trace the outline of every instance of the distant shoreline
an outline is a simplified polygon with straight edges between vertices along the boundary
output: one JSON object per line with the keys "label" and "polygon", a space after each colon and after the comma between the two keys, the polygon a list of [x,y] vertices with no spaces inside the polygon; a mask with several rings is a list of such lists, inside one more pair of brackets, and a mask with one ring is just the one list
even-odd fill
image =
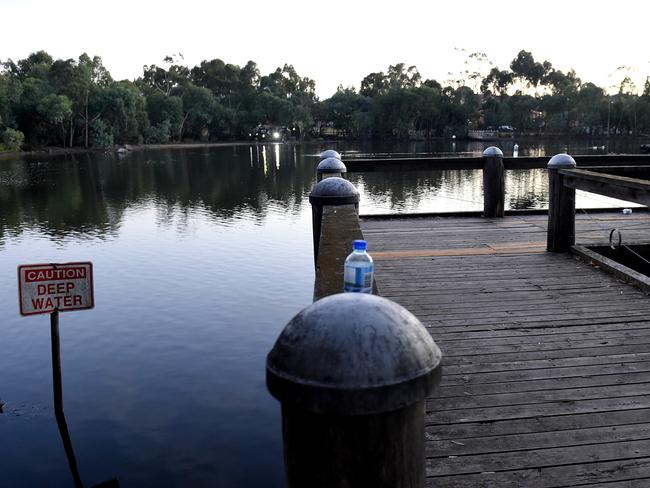
{"label": "distant shoreline", "polygon": [[[107,148],[91,148],[75,147],[71,148],[53,147],[47,147],[26,151],[8,151],[0,152],[0,160],[26,156],[50,156],[95,153],[116,153],[118,147],[129,147],[129,151],[135,151],[169,149],[182,149],[243,146],[258,146],[269,145],[267,141],[239,140],[237,141],[207,142],[196,142],[157,144],[125,145],[118,145]],[[603,139],[607,136],[599,136],[560,134],[551,134],[539,135],[527,133],[523,133],[510,137],[502,137],[491,139],[477,139],[459,138],[455,141],[467,141],[491,143],[505,141],[519,141],[539,139],[556,139],[564,137],[569,137],[573,139]],[[283,142],[282,144],[293,145],[293,144],[318,143],[325,144],[358,141],[354,139],[335,139],[294,141]],[[647,139],[649,136],[641,136],[618,135],[609,137],[616,140],[627,139]],[[448,137],[437,137],[425,140],[399,141],[394,142],[413,142],[420,143],[437,140],[453,140]]]}
{"label": "distant shoreline", "polygon": [[[26,151],[10,151],[0,152],[0,159],[5,159],[23,156],[49,156],[92,153],[116,153],[116,148],[128,146],[132,151],[171,149],[207,148],[214,147],[228,147],[254,145],[264,145],[268,144],[267,142],[249,141],[230,141],[226,142],[207,142],[203,143],[199,142],[183,143],[157,144],[127,145],[120,145],[109,148],[91,148],[75,147],[71,148],[49,147]],[[301,142],[296,141],[294,142],[286,142],[282,144],[296,144]]]}

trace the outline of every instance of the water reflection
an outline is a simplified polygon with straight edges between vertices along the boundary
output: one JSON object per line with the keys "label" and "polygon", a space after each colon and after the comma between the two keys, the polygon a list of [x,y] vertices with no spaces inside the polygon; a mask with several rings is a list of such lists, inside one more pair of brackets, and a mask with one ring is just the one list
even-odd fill
{"label": "water reflection", "polygon": [[274,164],[269,164],[267,147],[243,148],[205,152],[190,150],[135,152],[122,159],[110,154],[59,157],[43,162],[18,160],[2,162],[0,166],[0,240],[7,235],[17,235],[26,228],[34,228],[53,237],[60,237],[74,233],[94,237],[106,238],[117,233],[125,210],[154,200],[162,222],[177,209],[187,210],[204,209],[218,221],[254,216],[256,220],[262,220],[266,214],[269,202],[283,206],[289,214],[297,215],[304,196],[311,188],[314,176],[313,160],[302,158],[301,148],[275,145],[273,151]]}
{"label": "water reflection", "polygon": [[[55,416],[68,464],[75,488],[84,488],[77,463],[73,445],[69,432],[65,415],[63,409],[56,409]],[[90,488],[120,488],[119,480],[117,478],[113,478],[98,484],[93,484]]]}
{"label": "water reflection", "polygon": [[[56,238],[73,235],[82,238],[111,238],[118,234],[125,210],[154,202],[157,209],[157,219],[161,225],[170,224],[175,216],[185,220],[191,212],[202,212],[222,225],[241,218],[264,222],[270,204],[280,207],[296,218],[314,181],[314,171],[320,146],[274,144],[267,146],[254,146],[133,152],[120,159],[115,154],[91,154],[35,160],[2,161],[0,165],[0,244],[29,228]],[[481,209],[480,171],[443,171],[443,172],[354,174],[349,177],[362,191],[362,213],[382,213],[398,211],[444,211]],[[400,144],[348,143],[336,146],[349,157],[373,155],[478,154],[495,141],[436,141]],[[543,171],[507,171],[507,208],[544,208],[547,196],[547,182]],[[566,149],[575,154],[605,152],[609,150],[602,140],[565,142],[558,140],[520,142],[519,154],[540,156]],[[615,141],[614,149],[622,151],[636,147],[636,142]],[[511,154],[515,140],[509,139],[497,142],[506,154]]]}

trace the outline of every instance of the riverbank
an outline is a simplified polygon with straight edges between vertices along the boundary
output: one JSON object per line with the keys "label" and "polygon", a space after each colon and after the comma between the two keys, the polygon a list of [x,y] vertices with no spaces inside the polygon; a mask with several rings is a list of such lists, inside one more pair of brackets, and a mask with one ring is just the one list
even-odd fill
{"label": "riverbank", "polygon": [[[109,148],[91,148],[75,147],[71,148],[47,147],[26,151],[8,151],[0,152],[0,160],[21,157],[28,157],[32,158],[82,154],[116,153],[119,148],[126,148],[128,152],[149,150],[172,149],[186,149],[245,146],[262,146],[270,144],[265,141],[239,140],[235,141],[207,142],[194,142],[116,146]],[[533,134],[518,133],[514,136],[494,139],[470,140],[465,138],[451,139],[444,137],[431,138],[425,141],[394,141],[395,144],[406,144],[454,142],[466,142],[493,144],[518,142],[521,146],[522,142],[541,141],[557,141],[563,139],[574,141],[598,141],[597,147],[608,147],[608,152],[621,152],[620,148],[615,147],[622,144],[634,153],[639,153],[641,142],[648,142],[647,138],[629,136],[591,137],[584,135],[569,135],[553,134],[540,136]],[[355,143],[373,143],[368,140],[362,141],[326,139],[316,139],[307,141],[288,141],[281,144],[289,145],[309,143],[324,143],[335,146],[340,143],[346,144]]]}
{"label": "riverbank", "polygon": [[[155,144],[117,146],[109,148],[91,148],[75,147],[71,148],[51,147],[27,151],[10,151],[0,152],[0,159],[7,159],[26,156],[51,156],[96,153],[116,153],[118,148],[128,148],[128,152],[134,151],[168,149],[182,149],[243,146],[256,145],[267,145],[269,142],[247,141],[229,141],[227,142],[210,142]],[[298,144],[301,142],[296,141],[282,143],[285,144]]]}

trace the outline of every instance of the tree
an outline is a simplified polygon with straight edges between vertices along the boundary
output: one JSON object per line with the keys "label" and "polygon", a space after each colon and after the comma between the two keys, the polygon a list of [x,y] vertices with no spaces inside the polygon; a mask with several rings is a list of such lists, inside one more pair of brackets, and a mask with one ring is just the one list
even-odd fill
{"label": "tree", "polygon": [[19,150],[24,142],[24,134],[17,130],[11,128],[7,128],[4,132],[0,133],[0,146],[4,146],[6,149],[14,151]]}
{"label": "tree", "polygon": [[483,80],[481,84],[481,91],[484,93],[489,92],[495,95],[500,96],[507,94],[507,91],[513,81],[513,73],[504,70],[500,70],[496,67],[491,69],[487,76]]}
{"label": "tree", "polygon": [[388,80],[386,76],[382,71],[377,73],[371,73],[365,77],[361,82],[360,91],[361,95],[372,98],[384,93],[388,88]]}
{"label": "tree", "polygon": [[[19,79],[15,76],[11,76],[9,72],[4,72],[0,71],[0,127],[6,126],[10,127],[14,127],[16,123],[15,109],[18,105],[22,94],[22,86]],[[4,66],[1,62],[0,66]]]}
{"label": "tree", "polygon": [[518,53],[516,58],[511,62],[510,66],[514,79],[519,80],[522,93],[524,88],[536,88],[552,68],[551,64],[547,62],[539,63],[535,61],[533,55],[529,52],[523,50]]}
{"label": "tree", "polygon": [[68,98],[64,95],[50,94],[40,99],[36,107],[39,114],[50,124],[61,131],[63,144],[65,147],[65,135],[66,131],[65,124],[72,112],[72,104]]}
{"label": "tree", "polygon": [[45,79],[53,62],[53,58],[46,52],[42,50],[31,54],[26,58],[15,63],[9,59],[7,63],[7,68],[21,80],[21,81],[30,78]]}
{"label": "tree", "polygon": [[421,85],[421,76],[415,65],[406,68],[405,63],[398,63],[395,65],[391,65],[388,69],[387,79],[388,89],[400,89],[415,88]]}
{"label": "tree", "polygon": [[369,114],[372,109],[372,99],[356,93],[354,89],[339,86],[336,93],[329,99],[325,100],[322,104],[322,109],[321,118],[329,122],[333,122],[336,128],[344,130],[347,133],[356,137],[363,136],[367,136],[367,126],[363,123],[363,119],[359,114],[364,113]]}
{"label": "tree", "polygon": [[143,66],[143,76],[139,81],[142,85],[169,97],[172,94],[173,90],[189,81],[189,68],[178,64],[179,59],[184,59],[180,53],[177,55],[169,55],[164,58],[163,62],[167,67],[159,67],[153,64],[148,66]]}
{"label": "tree", "polygon": [[[101,95],[101,91],[107,87],[112,81],[109,73],[103,66],[101,58],[96,56],[91,59],[88,55],[84,53],[79,57],[78,66],[78,91],[79,97],[77,100],[78,115],[83,119],[84,127],[84,146],[88,148],[89,142],[89,130],[90,124],[99,118],[101,114],[101,109],[98,105],[97,100]],[[92,103],[96,107],[94,111],[88,111]]]}
{"label": "tree", "polygon": [[182,96],[183,116],[178,131],[178,141],[182,140],[186,127],[195,138],[201,137],[201,132],[208,127],[212,120],[215,110],[215,100],[211,91],[206,88],[196,86],[190,83],[183,87],[183,92]]}
{"label": "tree", "polygon": [[184,117],[183,108],[183,102],[180,96],[168,96],[156,91],[149,94],[146,98],[146,109],[151,126],[156,127],[159,132],[154,137],[159,140],[164,139],[168,140],[173,136],[171,132],[167,133],[165,137],[161,136],[161,130],[163,133],[165,128],[173,131],[174,137],[178,134],[178,130]]}
{"label": "tree", "polygon": [[112,83],[102,91],[98,106],[101,119],[110,125],[115,140],[119,143],[137,142],[148,126],[150,121],[147,116],[145,99],[135,85],[129,81],[121,81]]}

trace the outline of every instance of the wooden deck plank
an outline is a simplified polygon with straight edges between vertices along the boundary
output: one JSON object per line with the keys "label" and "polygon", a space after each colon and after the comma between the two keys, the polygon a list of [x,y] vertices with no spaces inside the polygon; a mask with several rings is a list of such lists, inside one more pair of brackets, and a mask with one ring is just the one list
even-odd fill
{"label": "wooden deck plank", "polygon": [[482,423],[455,423],[443,425],[437,425],[426,427],[426,440],[456,440],[477,439],[487,437],[504,437],[535,433],[543,434],[566,430],[575,430],[647,423],[648,421],[647,411],[643,409],[631,409],[618,412],[613,416],[609,411],[588,413],[572,415],[561,415],[541,417],[531,420],[526,418],[520,419]]}
{"label": "wooden deck plank", "polygon": [[551,432],[543,432],[495,436],[489,436],[478,438],[467,438],[455,440],[427,441],[427,455],[431,458],[447,457],[451,455],[459,456],[478,455],[486,453],[521,451],[544,448],[576,446],[583,445],[646,439],[650,439],[650,423],[636,423],[622,425],[563,430]]}
{"label": "wooden deck plank", "polygon": [[[519,215],[503,219],[461,218],[374,219],[362,220],[362,230],[376,263],[376,276],[384,296],[404,305],[421,319],[443,351],[443,378],[439,389],[426,402],[427,484],[436,487],[539,487],[584,486],[625,487],[650,486],[650,300],[644,293],[571,256],[545,252],[547,215]],[[625,242],[650,242],[650,214],[642,211],[627,217],[619,213],[586,215],[580,211],[576,217],[577,243],[606,243],[610,228],[620,228]]]}

